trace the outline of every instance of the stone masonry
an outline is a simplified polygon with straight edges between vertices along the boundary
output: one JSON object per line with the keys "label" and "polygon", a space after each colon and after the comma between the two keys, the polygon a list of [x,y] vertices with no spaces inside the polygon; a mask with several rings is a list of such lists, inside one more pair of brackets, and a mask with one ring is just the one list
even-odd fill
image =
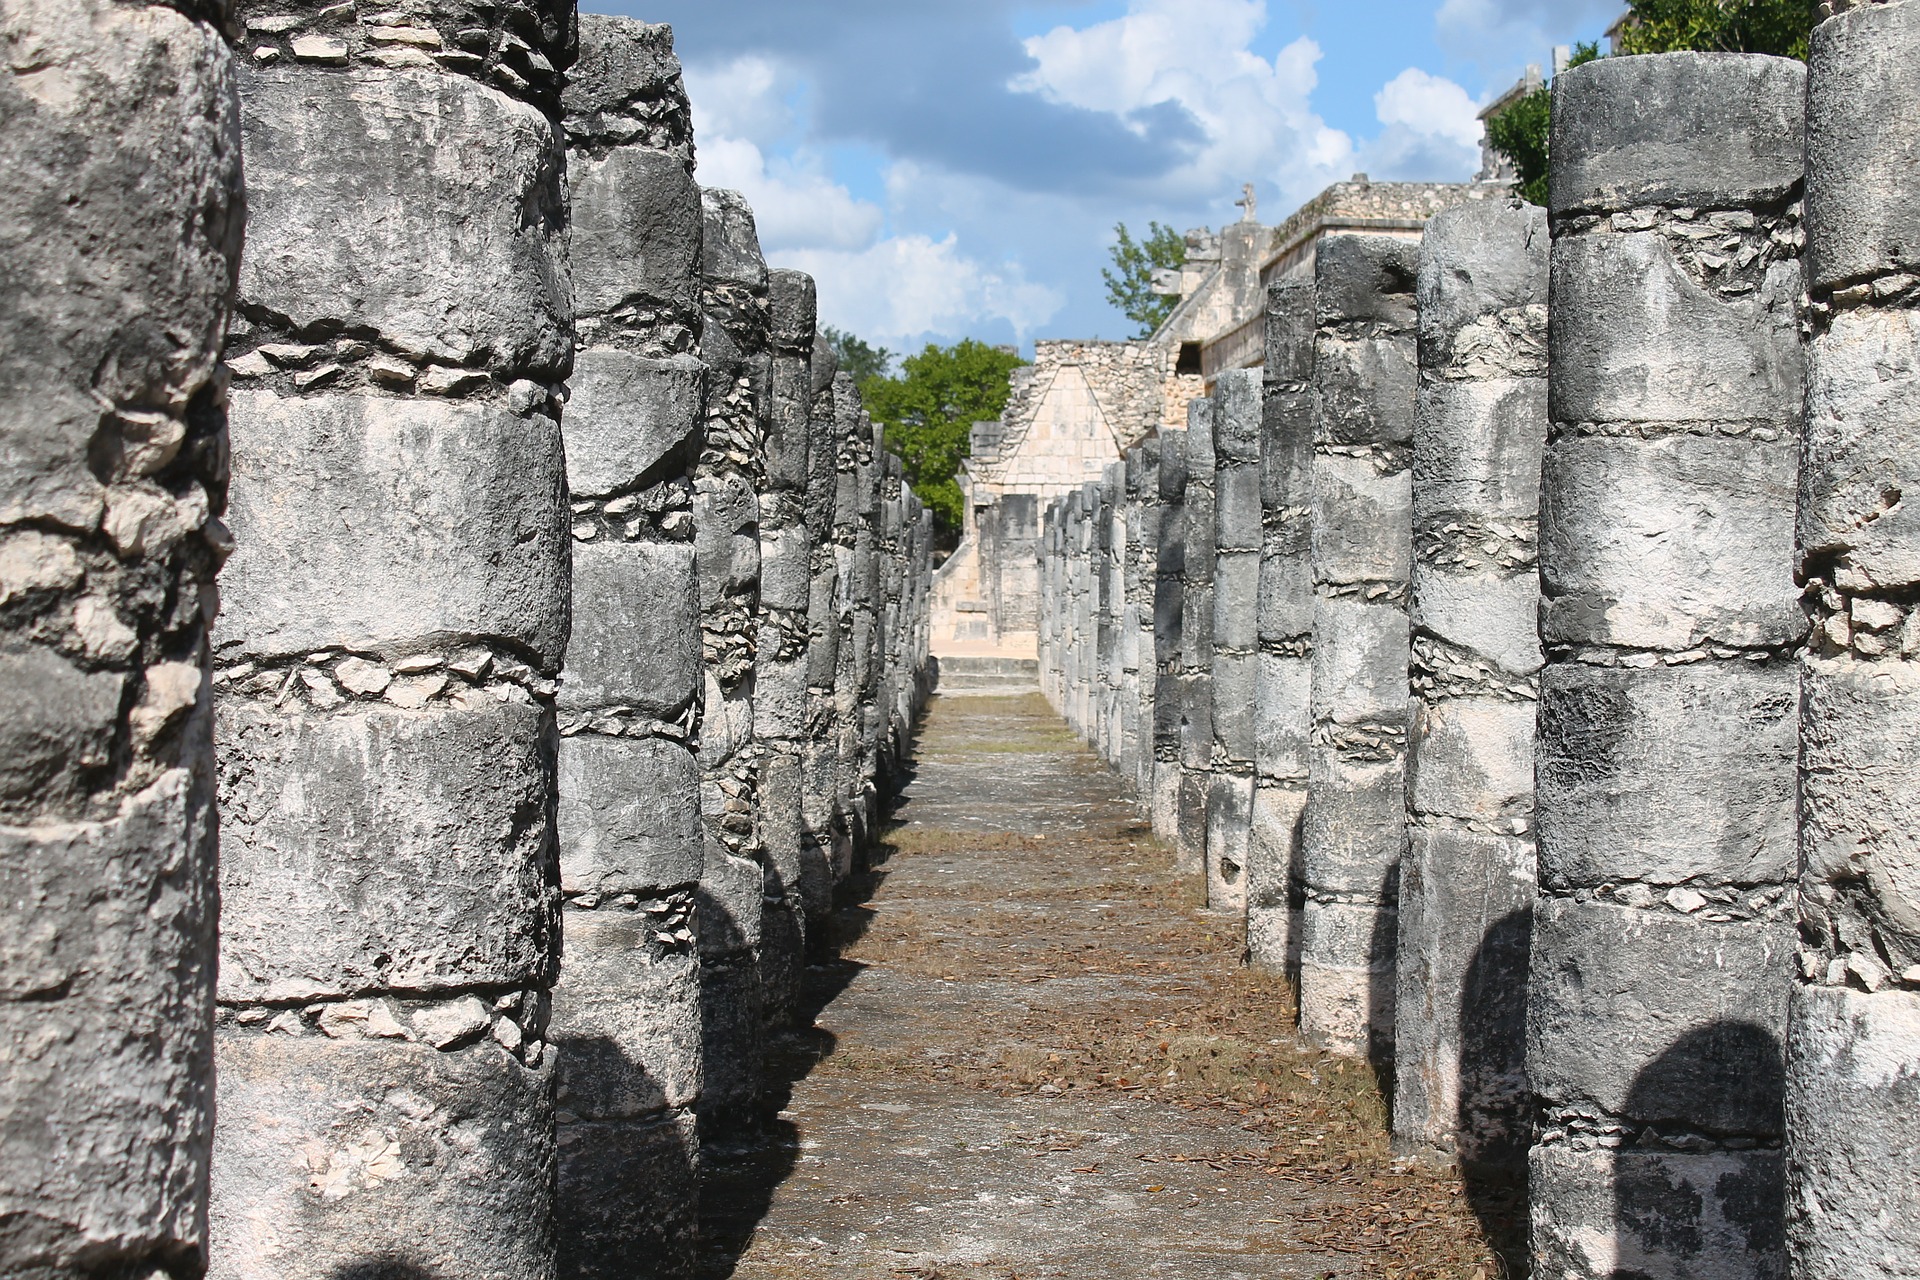
{"label": "stone masonry", "polygon": [[1418,270],[1418,243],[1378,236],[1336,235],[1321,241],[1315,275],[1314,452],[1312,467],[1312,570],[1315,591],[1308,799],[1302,826],[1301,1031],[1311,1043],[1379,1060],[1392,1054],[1394,916],[1405,828],[1404,767],[1408,692],[1411,454],[1415,397],[1414,289]]}
{"label": "stone masonry", "polygon": [[232,55],[217,29],[219,5],[68,2],[10,4],[0,11],[0,161],[0,500],[0,986],[0,1273],[25,1280],[86,1275],[197,1278],[206,1264],[217,896],[212,723],[206,636],[217,606],[213,575],[233,544],[220,520],[226,485],[225,377],[217,363],[233,293],[244,215]]}
{"label": "stone masonry", "polygon": [[1214,405],[1209,399],[1190,402],[1187,430],[1181,648],[1180,776],[1177,803],[1176,848],[1183,870],[1204,875],[1213,747],[1212,712],[1213,607],[1216,523]]}
{"label": "stone masonry", "polygon": [[1222,372],[1213,392],[1214,494],[1213,650],[1210,668],[1212,749],[1207,804],[1206,869],[1209,906],[1243,914],[1247,908],[1247,876],[1254,793],[1259,582],[1263,541],[1261,452],[1263,417],[1263,376],[1257,368]]}
{"label": "stone masonry", "polygon": [[1550,415],[1541,497],[1542,671],[1537,741],[1539,898],[1534,912],[1527,1065],[1538,1114],[1530,1168],[1535,1273],[1545,1276],[1705,1280],[1780,1275],[1782,1048],[1794,955],[1792,883],[1798,675],[1792,656],[1807,628],[1790,570],[1803,368],[1797,323],[1805,70],[1799,62],[1744,55],[1677,54],[1603,59],[1554,80]]}
{"label": "stone masonry", "polygon": [[[250,222],[227,358],[233,372],[230,516],[236,548],[224,576],[215,679],[221,786],[221,931],[211,1275],[321,1278],[374,1267],[535,1278],[554,1274],[554,1067],[546,1025],[560,951],[555,692],[569,635],[570,541],[560,411],[574,343],[558,77],[575,51],[571,6],[495,10],[483,30],[464,4],[419,5],[404,24],[357,22],[351,10],[241,5],[252,49],[240,78]],[[467,42],[486,52],[429,56]]]}
{"label": "stone masonry", "polygon": [[1815,30],[1809,67],[1807,226],[1813,330],[1799,509],[1798,564],[1816,628],[1801,671],[1800,983],[1794,991],[1786,1043],[1787,1244],[1794,1280],[1909,1280],[1920,1275],[1920,1187],[1911,1158],[1920,1145],[1920,862],[1915,841],[1920,742],[1920,526],[1902,503],[1920,445],[1920,331],[1914,309],[1920,278],[1920,189],[1915,185],[1916,104],[1911,62],[1920,51],[1920,6],[1906,2],[1844,6]]}
{"label": "stone masonry", "polygon": [[1180,786],[1180,729],[1184,714],[1183,638],[1186,559],[1187,508],[1186,438],[1184,430],[1170,430],[1159,433],[1159,516],[1155,548],[1152,616],[1153,634],[1153,662],[1152,781],[1144,793],[1154,836],[1171,846],[1177,842]]}
{"label": "stone masonry", "polygon": [[699,591],[693,537],[694,470],[702,437],[704,367],[695,354],[700,332],[701,198],[693,179],[690,112],[668,28],[625,19],[582,16],[579,55],[563,96],[573,220],[570,241],[578,341],[564,424],[573,541],[572,634],[559,689],[559,838],[565,950],[554,1002],[552,1038],[558,1050],[558,1270],[564,1278],[689,1273],[697,1188],[695,1116],[702,1077],[701,972],[695,937],[697,892],[704,864],[696,743],[701,687]]}
{"label": "stone masonry", "polygon": [[1290,976],[1298,973],[1302,900],[1300,827],[1307,796],[1313,611],[1311,576],[1310,502],[1313,437],[1313,289],[1310,280],[1269,286],[1260,453],[1261,550],[1257,610],[1258,667],[1253,702],[1255,721],[1255,776],[1247,862],[1247,942],[1250,964]]}
{"label": "stone masonry", "polygon": [[1547,428],[1548,227],[1543,209],[1487,199],[1442,212],[1425,229],[1419,280],[1419,383],[1413,447],[1412,706],[1408,743],[1408,846],[1401,877],[1397,952],[1395,1140],[1404,1151],[1451,1155],[1477,1179],[1518,1180],[1529,1140],[1532,1116],[1524,1062],[1530,924],[1535,895],[1533,735],[1539,670],[1537,548],[1540,464]]}

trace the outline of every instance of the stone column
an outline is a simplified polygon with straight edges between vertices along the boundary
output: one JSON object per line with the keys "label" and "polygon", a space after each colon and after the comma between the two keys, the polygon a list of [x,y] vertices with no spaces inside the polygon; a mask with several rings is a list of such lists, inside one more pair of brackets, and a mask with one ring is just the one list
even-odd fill
{"label": "stone column", "polygon": [[573,533],[573,632],[559,691],[559,836],[565,946],[551,1033],[559,1058],[559,1272],[564,1278],[691,1273],[698,1185],[694,1115],[701,1081],[700,976],[694,936],[695,897],[704,864],[695,742],[702,670],[692,508],[694,470],[701,446],[704,367],[693,354],[700,330],[701,196],[694,181],[690,114],[669,27],[589,14],[581,19],[581,50],[563,96],[569,156],[577,345],[564,426]]}
{"label": "stone column", "polygon": [[1416,384],[1415,291],[1418,243],[1381,236],[1337,234],[1321,240],[1316,263],[1311,555],[1315,595],[1311,689],[1310,786],[1302,827],[1301,1030],[1309,1043],[1380,1061],[1392,1052],[1393,968],[1399,871],[1405,837],[1404,758],[1407,719],[1409,634],[1407,599],[1411,552],[1411,447]]}
{"label": "stone column", "polygon": [[1153,768],[1151,790],[1147,801],[1154,837],[1171,846],[1177,846],[1181,768],[1181,728],[1185,714],[1185,686],[1183,670],[1188,512],[1186,508],[1186,431],[1163,429],[1158,433],[1160,515],[1156,545],[1153,615],[1154,644]]}
{"label": "stone column", "polygon": [[1905,2],[1852,6],[1815,28],[1809,67],[1807,210],[1813,321],[1800,505],[1799,566],[1818,625],[1803,671],[1800,869],[1802,982],[1793,995],[1786,1054],[1787,1231],[1791,1274],[1798,1280],[1911,1278],[1920,1265],[1920,1188],[1911,1160],[1920,1142],[1920,863],[1915,851],[1920,766],[1920,526],[1899,496],[1913,484],[1920,441],[1920,330],[1913,308],[1920,269],[1916,225],[1914,56],[1920,51],[1920,6]]}
{"label": "stone column", "polygon": [[1249,842],[1247,939],[1250,964],[1270,972],[1298,975],[1301,903],[1300,826],[1307,796],[1314,597],[1310,548],[1314,319],[1312,283],[1276,283],[1268,292],[1260,461],[1262,535],[1257,623],[1258,659],[1255,696],[1255,785]]}
{"label": "stone column", "polygon": [[219,354],[232,298],[244,216],[232,61],[213,20],[219,7],[70,1],[8,4],[0,28],[12,62],[0,79],[0,445],[0,594],[7,642],[0,649],[0,1153],[0,1272],[10,1276],[199,1276],[206,1263],[216,916],[214,774],[206,637],[216,606],[214,574],[231,543],[222,524],[227,440]]}
{"label": "stone column", "polygon": [[1399,1150],[1455,1158],[1474,1183],[1521,1180],[1532,1122],[1524,1059],[1528,947],[1535,888],[1533,736],[1539,672],[1537,548],[1540,462],[1546,435],[1548,228],[1544,209],[1502,199],[1486,199],[1443,212],[1426,225],[1419,278],[1419,383],[1413,454],[1412,711],[1408,745],[1408,847],[1400,885],[1393,1130]]}
{"label": "stone column", "polygon": [[820,915],[819,888],[806,885],[824,873],[806,836],[804,801],[814,547],[807,517],[814,390],[812,359],[816,344],[816,298],[813,278],[794,270],[770,272],[772,367],[764,487],[759,496],[760,588],[754,698],[755,737],[761,751],[760,821],[765,860],[761,963],[765,1020],[770,1028],[790,1027],[797,1019],[807,953],[808,896],[813,895],[815,919]]}
{"label": "stone column", "polygon": [[1157,677],[1156,639],[1157,557],[1162,508],[1159,495],[1161,443],[1157,436],[1148,436],[1129,453],[1131,503],[1128,527],[1131,560],[1129,578],[1129,617],[1133,628],[1130,700],[1130,781],[1143,808],[1149,807],[1154,784],[1154,711]]}
{"label": "stone column", "polygon": [[1073,709],[1071,724],[1083,738],[1092,743],[1096,723],[1092,712],[1098,668],[1099,573],[1097,520],[1098,506],[1098,485],[1086,482],[1071,496],[1069,508],[1073,541],[1071,568],[1074,580]]}
{"label": "stone column", "polygon": [[801,885],[807,916],[807,939],[814,958],[825,958],[831,946],[828,937],[835,885],[851,866],[850,830],[839,787],[839,725],[836,706],[836,683],[843,639],[837,545],[834,541],[840,438],[837,404],[837,362],[830,346],[817,337],[811,365],[812,400],[809,421],[808,473],[805,513],[810,551],[810,590],[808,610],[807,733],[803,772],[803,831],[807,848]]}
{"label": "stone column", "polygon": [[220,998],[212,1275],[299,1280],[366,1273],[546,1277],[554,1274],[554,1079],[546,1025],[559,954],[555,691],[569,632],[570,536],[559,409],[574,350],[557,72],[573,55],[572,5],[477,15],[464,5],[421,4],[408,18],[242,4],[251,55],[240,78],[250,216],[237,319],[230,332],[233,556],[225,575],[215,683],[222,808]]}
{"label": "stone column", "polygon": [[851,375],[840,373],[834,387],[836,450],[834,541],[839,642],[836,655],[834,706],[837,803],[846,823],[846,873],[863,857],[869,829],[861,771],[865,672],[872,641],[872,522],[863,479],[871,472],[872,426],[863,411]]}
{"label": "stone column", "polygon": [[760,798],[762,750],[755,728],[755,682],[761,575],[759,494],[766,484],[765,438],[772,364],[769,282],[751,210],[737,192],[703,191],[704,226],[701,267],[702,355],[708,366],[704,438],[695,471],[694,510],[705,672],[698,750],[706,849],[697,923],[701,964],[704,1079],[700,1108],[701,1126],[710,1131],[749,1129],[758,1123],[762,1096],[764,993],[760,968],[766,874]]}
{"label": "stone column", "polygon": [[1206,875],[1208,905],[1217,910],[1244,912],[1247,906],[1247,874],[1254,788],[1259,576],[1263,535],[1260,460],[1263,374],[1256,369],[1236,369],[1221,373],[1213,394],[1215,485],[1212,690],[1212,760],[1208,799]]}
{"label": "stone column", "polygon": [[1124,522],[1119,512],[1124,495],[1124,463],[1118,462],[1107,464],[1097,487],[1095,532],[1098,542],[1094,584],[1098,594],[1098,608],[1093,746],[1112,768],[1118,766],[1118,718],[1124,596],[1122,569],[1125,552]]}
{"label": "stone column", "polygon": [[1536,753],[1539,894],[1533,922],[1527,1065],[1538,1113],[1530,1170],[1535,1274],[1556,1276],[1747,1277],[1781,1275],[1781,1046],[1794,954],[1792,910],[1797,676],[1792,654],[1807,629],[1791,570],[1802,373],[1798,318],[1804,68],[1798,62],[1745,55],[1675,54],[1601,60],[1554,81],[1550,416],[1541,498],[1542,670]]}
{"label": "stone column", "polygon": [[1181,664],[1180,783],[1177,805],[1176,859],[1182,874],[1204,879],[1213,742],[1212,719],[1212,679],[1216,496],[1215,486],[1214,407],[1210,400],[1190,401],[1186,443],[1186,525]]}
{"label": "stone column", "polygon": [[858,833],[856,853],[863,865],[875,841],[879,815],[877,771],[880,722],[879,693],[882,614],[882,487],[886,454],[883,428],[874,423],[861,406],[861,448],[855,479],[859,508],[854,560],[854,686],[857,691],[857,735],[850,776]]}

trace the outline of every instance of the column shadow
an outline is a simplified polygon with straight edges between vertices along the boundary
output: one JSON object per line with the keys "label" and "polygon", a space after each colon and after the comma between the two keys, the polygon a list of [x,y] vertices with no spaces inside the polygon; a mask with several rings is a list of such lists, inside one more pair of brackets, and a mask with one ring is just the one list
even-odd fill
{"label": "column shadow", "polygon": [[1532,1099],[1526,1074],[1527,990],[1533,916],[1529,907],[1503,916],[1486,929],[1467,967],[1459,1015],[1458,1078],[1455,1125],[1457,1159],[1468,1202],[1510,1280],[1523,1280],[1530,1272],[1527,1156],[1531,1138]]}

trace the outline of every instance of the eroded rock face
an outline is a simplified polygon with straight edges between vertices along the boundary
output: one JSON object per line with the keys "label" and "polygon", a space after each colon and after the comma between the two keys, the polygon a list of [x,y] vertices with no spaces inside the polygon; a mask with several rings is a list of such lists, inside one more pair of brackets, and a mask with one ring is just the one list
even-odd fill
{"label": "eroded rock face", "polygon": [[1541,653],[1536,637],[1539,475],[1546,434],[1548,231],[1544,210],[1490,199],[1449,210],[1428,223],[1419,278],[1419,387],[1413,446],[1412,713],[1408,741],[1408,848],[1400,886],[1396,980],[1394,1139],[1404,1151],[1451,1155],[1474,1178],[1522,1179],[1531,1121],[1525,1054],[1528,949],[1535,892],[1533,740]]}
{"label": "eroded rock face", "polygon": [[26,2],[0,11],[0,41],[11,53],[0,79],[0,258],[0,721],[0,1115],[0,1272],[39,1279],[92,1273],[199,1275],[205,1265],[217,885],[207,631],[217,607],[213,576],[232,543],[221,521],[226,482],[225,375],[218,368],[245,220],[232,60],[226,43],[197,6]]}
{"label": "eroded rock face", "polygon": [[1900,498],[1920,417],[1920,336],[1912,322],[1914,178],[1906,162],[1920,144],[1911,120],[1912,84],[1900,71],[1920,47],[1920,6],[1891,3],[1849,7],[1816,27],[1809,64],[1807,176],[1808,252],[1813,299],[1806,432],[1799,482],[1798,569],[1807,586],[1815,635],[1803,661],[1800,712],[1800,986],[1794,995],[1786,1051],[1787,1241],[1794,1276],[1846,1275],[1878,1280],[1912,1276],[1920,1253],[1920,1192],[1897,1155],[1920,1141],[1920,856],[1913,839],[1915,694],[1920,691],[1920,623],[1913,620],[1920,574],[1920,535]]}
{"label": "eroded rock face", "polygon": [[1541,491],[1541,637],[1546,647],[1537,738],[1540,893],[1533,922],[1528,1071],[1539,1116],[1532,1191],[1535,1269],[1563,1276],[1779,1276],[1785,1269],[1779,1202],[1782,1056],[1793,953],[1790,881],[1798,673],[1788,655],[1806,632],[1791,573],[1802,370],[1794,302],[1800,291],[1799,187],[1804,70],[1794,62],[1741,55],[1676,54],[1593,63],[1555,80],[1550,433]]}
{"label": "eroded rock face", "polygon": [[533,15],[538,47],[453,4],[396,29],[313,7],[239,13],[260,38],[240,84],[250,209],[249,250],[226,352],[234,370],[233,559],[215,677],[223,804],[221,1005],[217,1035],[222,1123],[214,1143],[213,1275],[326,1278],[373,1265],[540,1279],[554,1275],[554,1065],[548,1023],[560,941],[555,694],[571,626],[571,538],[559,404],[574,352],[564,168],[553,90],[572,49],[572,11]]}

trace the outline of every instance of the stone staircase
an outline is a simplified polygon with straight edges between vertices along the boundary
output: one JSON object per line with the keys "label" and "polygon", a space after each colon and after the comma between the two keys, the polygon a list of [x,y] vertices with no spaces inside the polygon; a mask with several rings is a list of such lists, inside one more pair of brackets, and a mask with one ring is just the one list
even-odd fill
{"label": "stone staircase", "polygon": [[1040,692],[1038,659],[1033,658],[986,656],[943,656],[935,659],[936,671],[935,693],[942,696],[1014,696]]}

